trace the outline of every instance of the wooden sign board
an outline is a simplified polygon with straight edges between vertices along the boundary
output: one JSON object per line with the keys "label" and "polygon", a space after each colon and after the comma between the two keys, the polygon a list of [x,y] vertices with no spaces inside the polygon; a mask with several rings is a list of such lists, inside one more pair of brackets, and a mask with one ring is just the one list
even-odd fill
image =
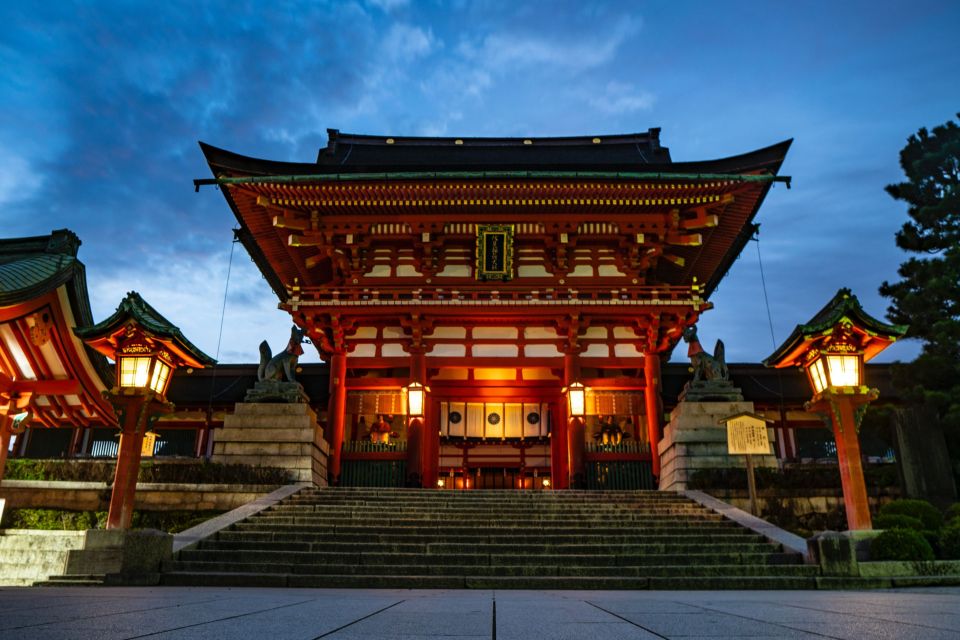
{"label": "wooden sign board", "polygon": [[154,453],[157,434],[152,432],[147,432],[144,436],[142,444],[141,453],[141,457],[152,457]]}
{"label": "wooden sign board", "polygon": [[754,454],[767,455],[771,454],[766,421],[750,415],[742,415],[726,420],[728,448],[729,455],[750,455]]}
{"label": "wooden sign board", "polygon": [[478,280],[507,280],[512,277],[513,247],[513,239],[514,229],[513,225],[477,225],[476,276]]}

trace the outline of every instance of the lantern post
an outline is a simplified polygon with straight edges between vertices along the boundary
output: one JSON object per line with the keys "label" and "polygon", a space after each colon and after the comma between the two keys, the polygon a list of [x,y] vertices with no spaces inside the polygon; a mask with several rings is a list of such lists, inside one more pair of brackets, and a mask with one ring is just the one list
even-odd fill
{"label": "lantern post", "polygon": [[181,332],[141,298],[136,292],[130,292],[121,303],[114,314],[97,325],[75,329],[75,333],[90,347],[115,361],[116,378],[113,388],[103,394],[115,409],[120,429],[120,440],[107,524],[107,529],[127,529],[131,525],[135,501],[136,486],[145,434],[159,417],[172,412],[175,407],[165,399],[174,370],[182,366],[198,368],[214,365],[214,360],[192,345]]}
{"label": "lantern post", "polygon": [[798,325],[790,336],[764,363],[768,367],[781,368],[795,366],[804,368],[814,395],[804,406],[807,410],[821,415],[831,424],[835,440],[848,526],[849,530],[869,530],[872,525],[863,471],[858,433],[863,414],[870,403],[878,397],[878,391],[864,385],[864,364],[906,333],[907,327],[886,324],[867,314],[849,289],[840,290],[828,304],[806,324]]}

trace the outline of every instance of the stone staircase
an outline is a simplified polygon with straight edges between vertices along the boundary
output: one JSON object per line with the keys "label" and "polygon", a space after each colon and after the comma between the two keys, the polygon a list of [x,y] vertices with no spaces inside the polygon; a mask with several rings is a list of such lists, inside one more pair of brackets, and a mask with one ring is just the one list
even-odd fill
{"label": "stone staircase", "polygon": [[269,509],[240,522],[179,553],[163,567],[162,584],[173,585],[287,586],[291,587],[671,589],[720,588],[816,588],[817,567],[804,564],[800,554],[784,552],[781,547],[678,494],[666,492],[602,492],[438,491],[391,489],[310,489],[305,489]]}
{"label": "stone staircase", "polygon": [[46,580],[51,576],[62,574],[65,570],[70,551],[83,548],[84,531],[54,531],[9,529],[0,531],[0,586],[27,586]]}

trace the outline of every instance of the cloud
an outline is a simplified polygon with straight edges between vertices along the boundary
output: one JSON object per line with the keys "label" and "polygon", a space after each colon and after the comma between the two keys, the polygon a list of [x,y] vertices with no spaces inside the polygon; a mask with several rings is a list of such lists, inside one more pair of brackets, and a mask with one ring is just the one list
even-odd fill
{"label": "cloud", "polygon": [[395,11],[402,8],[409,6],[410,2],[409,0],[367,0],[367,4],[388,13]]}
{"label": "cloud", "polygon": [[427,55],[431,53],[437,45],[433,35],[432,31],[402,23],[391,25],[383,41],[382,48],[388,58],[405,62],[409,62]]}
{"label": "cloud", "polygon": [[614,81],[609,81],[601,95],[591,95],[587,100],[588,104],[602,113],[610,115],[616,115],[632,113],[638,111],[651,109],[654,103],[654,95],[645,91],[637,91],[632,84]]}
{"label": "cloud", "polygon": [[26,159],[17,155],[8,149],[0,148],[0,196],[0,206],[30,198],[38,191],[43,182],[43,177],[30,164]]}
{"label": "cloud", "polygon": [[460,43],[458,50],[465,60],[478,65],[487,70],[511,71],[546,66],[572,73],[577,73],[596,68],[613,60],[618,50],[625,41],[640,29],[640,22],[634,18],[626,17],[618,20],[615,27],[599,36],[595,32],[581,31],[570,38],[561,32],[546,36],[539,30],[533,33],[507,31],[490,33],[474,43],[467,39]]}

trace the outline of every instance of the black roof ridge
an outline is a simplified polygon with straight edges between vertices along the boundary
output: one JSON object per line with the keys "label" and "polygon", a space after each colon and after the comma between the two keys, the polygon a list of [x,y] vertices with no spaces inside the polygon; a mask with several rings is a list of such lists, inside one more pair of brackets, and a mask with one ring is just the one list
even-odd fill
{"label": "black roof ridge", "polygon": [[416,145],[439,144],[455,144],[459,141],[465,146],[486,144],[490,146],[520,146],[532,142],[552,144],[580,144],[585,145],[618,143],[623,144],[631,144],[637,141],[659,141],[660,127],[653,127],[644,132],[566,136],[538,136],[534,135],[518,136],[423,136],[358,134],[342,132],[337,129],[328,128],[328,148],[337,143],[348,144],[366,144],[381,145],[394,144],[399,146],[412,143]]}

